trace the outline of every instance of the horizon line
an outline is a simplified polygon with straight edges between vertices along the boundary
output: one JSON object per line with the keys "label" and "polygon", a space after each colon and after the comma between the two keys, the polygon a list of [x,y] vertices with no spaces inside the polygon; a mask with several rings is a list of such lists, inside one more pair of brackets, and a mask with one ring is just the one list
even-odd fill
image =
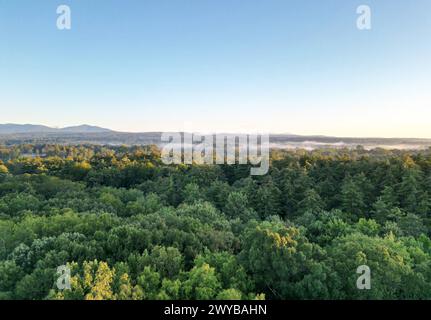
{"label": "horizon line", "polygon": [[[116,130],[98,125],[93,125],[85,123],[76,125],[58,126],[54,126],[42,124],[26,123],[20,123],[9,122],[5,123],[0,123],[0,126],[6,125],[27,126],[42,126],[48,128],[48,129],[61,130],[78,127],[91,127],[103,130],[108,130],[113,133],[124,134],[138,134],[161,133],[188,133],[205,135],[206,134],[228,134],[232,135],[239,134],[266,134],[275,136],[276,135],[281,135],[297,137],[312,137],[327,138],[350,139],[385,139],[389,140],[394,139],[430,140],[431,138],[421,137],[400,137],[394,136],[390,137],[374,136],[342,136],[334,135],[312,134],[299,134],[287,132],[268,132],[264,130],[252,132],[243,131],[239,132],[222,130],[224,131],[209,131],[211,132],[188,130],[161,130],[139,131],[124,131]],[[46,132],[26,132],[4,133],[0,133],[0,135],[42,133]],[[84,133],[89,134],[98,132],[74,132],[77,133]]]}

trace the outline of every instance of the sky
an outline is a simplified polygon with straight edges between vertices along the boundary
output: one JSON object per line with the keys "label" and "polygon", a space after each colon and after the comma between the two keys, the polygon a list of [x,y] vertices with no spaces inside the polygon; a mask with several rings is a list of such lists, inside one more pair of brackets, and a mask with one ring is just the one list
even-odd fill
{"label": "sky", "polygon": [[[83,124],[96,125],[122,131],[138,132],[153,131],[256,132],[314,134],[347,137],[416,137],[431,138],[431,1],[424,0],[137,0],[0,0],[0,123],[30,123],[60,127]],[[57,7],[64,4],[71,8],[71,30],[57,30]],[[368,5],[371,10],[371,30],[358,30],[358,5]]]}

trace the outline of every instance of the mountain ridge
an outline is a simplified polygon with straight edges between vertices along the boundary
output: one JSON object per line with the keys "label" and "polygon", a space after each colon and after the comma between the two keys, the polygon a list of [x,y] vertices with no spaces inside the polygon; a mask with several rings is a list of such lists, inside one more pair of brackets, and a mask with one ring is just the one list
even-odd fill
{"label": "mountain ridge", "polygon": [[70,126],[62,128],[56,128],[43,125],[29,124],[23,124],[8,123],[4,124],[0,124],[0,134],[11,134],[34,133],[108,133],[112,133],[116,131],[100,127],[85,124],[74,126]]}
{"label": "mountain ridge", "polygon": [[[43,125],[6,123],[8,124],[0,124],[0,144],[15,144],[24,141],[30,143],[73,143],[80,144],[87,143],[121,145],[147,145],[151,144],[160,145],[166,144],[161,139],[162,131],[144,132],[122,132],[86,124],[61,128],[55,128]],[[270,144],[272,148],[318,148],[331,146],[340,148],[345,147],[356,147],[354,146],[393,148],[410,148],[414,149],[431,147],[431,139],[427,138],[404,138],[340,137],[320,135],[299,135],[288,133],[273,133],[269,135],[270,137]],[[226,135],[238,135],[234,133],[223,133]]]}

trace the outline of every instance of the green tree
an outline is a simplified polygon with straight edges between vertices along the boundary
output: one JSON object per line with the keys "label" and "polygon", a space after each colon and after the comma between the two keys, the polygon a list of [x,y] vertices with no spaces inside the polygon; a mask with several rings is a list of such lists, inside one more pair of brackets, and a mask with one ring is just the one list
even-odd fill
{"label": "green tree", "polygon": [[233,219],[238,218],[243,221],[247,221],[253,219],[257,219],[258,217],[257,213],[253,209],[249,207],[249,203],[246,195],[241,192],[233,191],[228,195],[226,203],[224,212],[225,212],[227,216]]}
{"label": "green tree", "polygon": [[341,189],[341,208],[348,213],[358,217],[364,216],[366,207],[365,202],[364,195],[359,187],[351,177],[347,177],[343,182]]}
{"label": "green tree", "polygon": [[216,274],[215,269],[211,267],[207,264],[203,264],[200,266],[195,266],[191,271],[187,273],[187,277],[182,286],[182,290],[185,299],[189,299],[206,300],[215,299],[221,288],[221,286],[217,278]]}
{"label": "green tree", "polygon": [[243,249],[240,255],[241,262],[252,275],[256,282],[258,291],[268,292],[272,298],[283,299],[299,298],[298,293],[298,287],[301,287],[301,293],[307,296],[307,294],[314,294],[322,296],[326,296],[325,277],[321,276],[309,279],[311,283],[307,285],[308,289],[303,286],[302,280],[308,275],[310,275],[318,263],[313,256],[318,254],[318,248],[312,245],[300,232],[297,228],[287,227],[280,223],[263,222],[247,230],[242,241],[243,245]]}

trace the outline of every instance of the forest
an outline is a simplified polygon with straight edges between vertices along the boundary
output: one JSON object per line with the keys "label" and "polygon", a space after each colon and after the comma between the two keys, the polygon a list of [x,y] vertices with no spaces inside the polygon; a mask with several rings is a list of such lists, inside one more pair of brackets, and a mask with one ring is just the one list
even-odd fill
{"label": "forest", "polygon": [[[153,300],[195,300],[218,299],[222,300],[353,299],[431,299],[431,149],[419,151],[367,149],[272,150],[269,174],[262,176],[251,176],[248,165],[164,165],[160,159],[160,150],[155,146],[120,146],[37,144],[0,145],[0,299]],[[357,267],[367,265],[371,271],[371,289],[362,291],[357,288]],[[57,268],[64,265],[70,268],[70,289],[59,289]]]}

